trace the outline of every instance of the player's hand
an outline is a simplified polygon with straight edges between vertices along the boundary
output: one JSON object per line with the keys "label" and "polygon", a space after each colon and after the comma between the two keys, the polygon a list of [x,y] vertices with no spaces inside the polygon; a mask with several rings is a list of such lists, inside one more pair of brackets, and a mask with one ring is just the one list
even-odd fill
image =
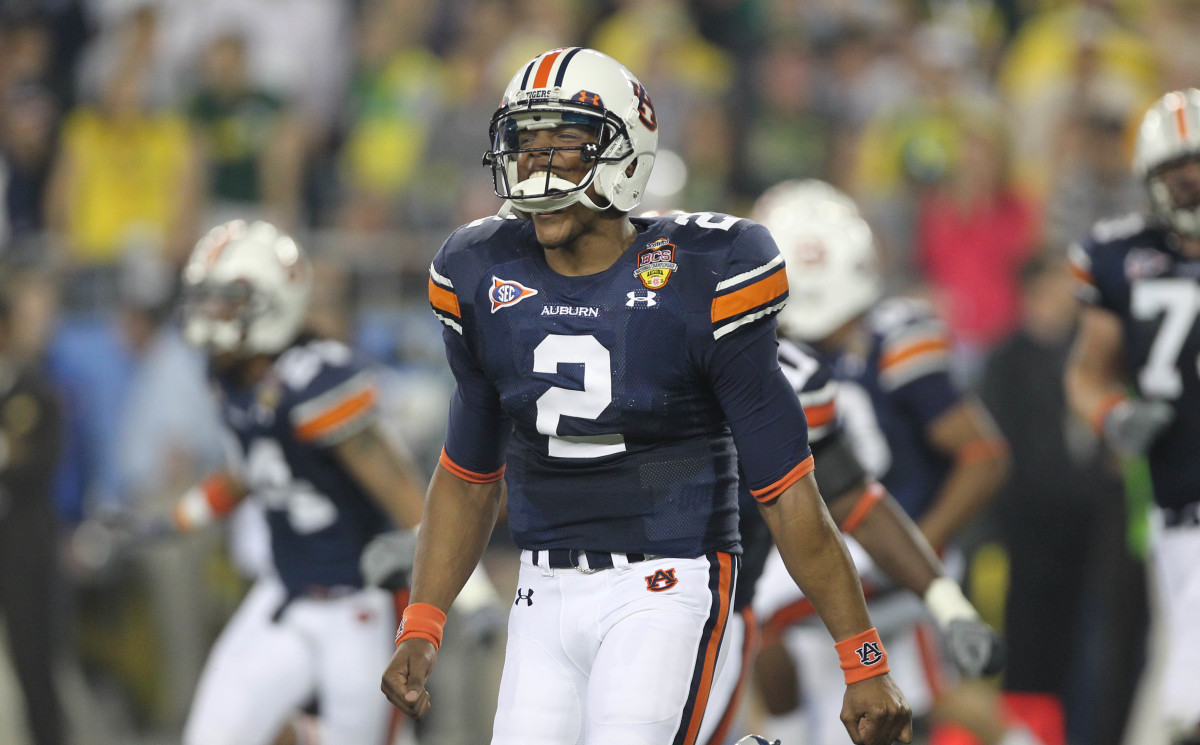
{"label": "player's hand", "polygon": [[847,685],[841,715],[841,719],[854,745],[889,745],[897,740],[911,744],[913,735],[911,710],[904,696],[889,674],[883,674]]}
{"label": "player's hand", "polygon": [[426,715],[430,707],[430,697],[426,685],[428,678],[436,666],[437,652],[430,641],[418,638],[409,638],[398,646],[383,675],[381,687],[388,700],[402,712],[413,719],[420,720]]}
{"label": "player's hand", "polygon": [[415,530],[399,529],[376,535],[365,547],[360,558],[360,570],[366,584],[392,591],[400,590],[407,585],[407,578],[413,567],[417,537]]}
{"label": "player's hand", "polygon": [[1006,645],[1002,637],[983,621],[977,619],[958,619],[951,621],[943,631],[949,657],[963,678],[973,679],[998,673],[1003,669],[1006,657]]}
{"label": "player's hand", "polygon": [[1129,398],[1119,403],[1105,416],[1103,425],[1104,439],[1114,450],[1123,455],[1136,456],[1146,453],[1162,431],[1173,421],[1175,414],[1173,407],[1164,401]]}

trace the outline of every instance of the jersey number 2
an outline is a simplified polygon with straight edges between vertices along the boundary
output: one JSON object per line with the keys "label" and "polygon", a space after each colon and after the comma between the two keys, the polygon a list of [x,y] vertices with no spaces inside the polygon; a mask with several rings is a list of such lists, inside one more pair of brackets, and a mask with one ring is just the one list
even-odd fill
{"label": "jersey number 2", "polygon": [[579,364],[583,366],[583,389],[577,390],[553,386],[537,399],[536,430],[548,436],[548,454],[553,457],[576,458],[594,458],[624,452],[626,448],[622,434],[615,434],[571,436],[559,434],[560,418],[564,416],[593,420],[599,417],[612,401],[611,353],[591,335],[574,336],[550,334],[534,350],[533,372],[557,375],[559,364]]}

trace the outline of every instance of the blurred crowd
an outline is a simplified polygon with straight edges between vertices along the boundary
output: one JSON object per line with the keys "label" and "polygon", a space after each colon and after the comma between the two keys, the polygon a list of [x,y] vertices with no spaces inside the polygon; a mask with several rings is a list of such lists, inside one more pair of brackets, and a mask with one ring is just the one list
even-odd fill
{"label": "blurred crowd", "polygon": [[[1037,437],[1025,414],[1057,431],[1070,426],[1060,398],[1012,395],[1018,370],[1051,371],[1029,385],[1056,386],[1075,313],[1061,256],[1096,219],[1142,208],[1144,197],[1129,168],[1133,130],[1146,106],[1164,91],[1200,84],[1200,0],[136,0],[0,0],[0,277],[11,299],[12,336],[0,354],[39,365],[62,407],[63,436],[51,494],[63,547],[61,581],[52,605],[71,689],[117,705],[115,730],[172,732],[180,723],[204,652],[254,570],[255,556],[227,556],[221,536],[196,537],[129,562],[88,525],[107,511],[169,500],[221,459],[221,445],[200,362],[175,329],[176,276],[183,259],[206,228],[233,217],[267,218],[295,234],[319,261],[312,324],[390,365],[393,419],[428,472],[437,457],[449,384],[437,324],[424,303],[425,267],[451,229],[499,207],[480,159],[506,77],[524,61],[553,46],[587,45],[608,53],[636,72],[652,97],[661,125],[660,150],[644,208],[744,213],[763,190],[782,179],[821,178],[856,197],[882,244],[891,290],[930,297],[955,334],[957,373],[1004,409],[997,417],[1011,437]],[[1003,625],[1007,516],[1046,508],[1071,523],[1058,547],[1081,575],[1067,595],[1095,619],[1078,633],[1110,644],[1117,662],[1079,658],[1067,711],[1072,743],[1117,743],[1140,663],[1144,601],[1113,602],[1114,591],[1141,594],[1138,472],[1113,473],[1087,497],[1029,497],[1043,475],[1097,460],[1085,426],[1063,451],[1022,483],[1021,469],[971,541],[979,548],[970,581],[978,605]],[[20,708],[0,701],[0,741],[5,715]],[[1029,461],[1016,438],[1016,464]]]}

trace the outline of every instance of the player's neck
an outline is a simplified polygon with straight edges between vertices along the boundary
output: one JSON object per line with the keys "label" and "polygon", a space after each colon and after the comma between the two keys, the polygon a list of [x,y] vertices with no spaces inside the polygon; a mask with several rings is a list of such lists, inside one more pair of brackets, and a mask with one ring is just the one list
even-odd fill
{"label": "player's neck", "polygon": [[560,246],[545,249],[544,253],[548,266],[557,273],[567,276],[584,276],[603,272],[615,263],[636,238],[637,230],[625,215],[615,218],[597,215],[597,219],[592,222],[585,231]]}

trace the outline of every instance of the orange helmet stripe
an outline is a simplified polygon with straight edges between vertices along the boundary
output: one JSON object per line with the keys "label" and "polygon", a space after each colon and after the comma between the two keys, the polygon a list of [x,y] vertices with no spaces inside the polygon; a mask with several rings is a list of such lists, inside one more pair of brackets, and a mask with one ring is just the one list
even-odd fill
{"label": "orange helmet stripe", "polygon": [[560,56],[563,50],[555,50],[546,54],[539,66],[533,84],[533,89],[545,87],[549,80],[550,72],[556,59]]}

